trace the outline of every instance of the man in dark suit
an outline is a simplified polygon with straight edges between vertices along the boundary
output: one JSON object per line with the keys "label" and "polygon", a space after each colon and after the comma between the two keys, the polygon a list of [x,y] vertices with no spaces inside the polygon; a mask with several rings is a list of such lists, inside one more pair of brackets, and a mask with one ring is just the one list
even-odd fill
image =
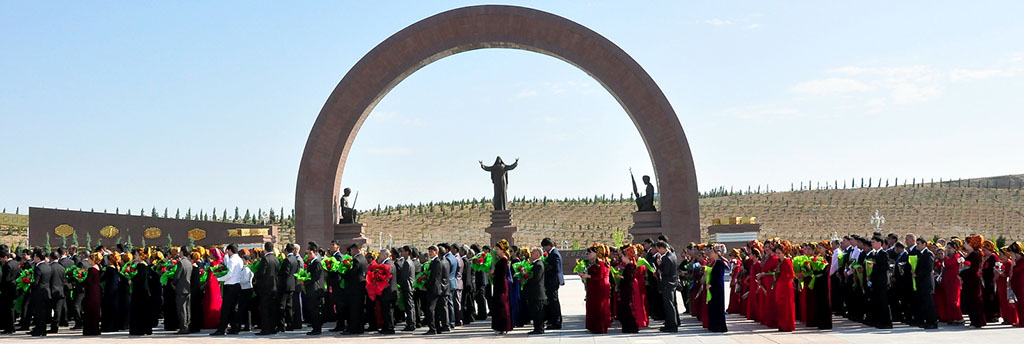
{"label": "man in dark suit", "polygon": [[414,331],[416,328],[418,314],[413,295],[413,286],[415,282],[415,267],[413,262],[412,251],[409,246],[403,246],[400,251],[402,257],[398,260],[396,282],[399,287],[399,296],[403,301],[405,307],[404,311],[405,315],[406,325],[401,331]]}
{"label": "man in dark suit", "polygon": [[[72,284],[73,288],[73,292],[69,294],[69,312],[76,324],[71,330],[81,330],[84,326],[82,313],[84,310],[83,305],[85,297],[85,281],[79,282],[76,281]],[[86,273],[91,266],[88,259],[89,254],[88,250],[79,251],[74,244],[69,249],[68,254],[74,265]]]}
{"label": "man in dark suit", "polygon": [[461,293],[462,307],[462,315],[460,319],[467,325],[473,322],[475,315],[474,299],[475,287],[475,274],[471,264],[471,259],[475,252],[470,249],[468,245],[463,245],[459,248],[461,261],[463,267],[462,282],[463,288]]}
{"label": "man in dark suit", "polygon": [[[347,317],[348,315],[345,306],[345,296],[342,280],[343,276],[339,273],[334,271],[326,271],[326,282],[329,289],[329,299],[333,300],[332,307],[327,308],[335,310],[327,314],[334,313],[336,323],[334,328],[329,331],[336,332],[344,331]],[[341,251],[340,243],[336,240],[332,240],[329,252],[331,256],[340,262],[343,258],[343,254]]]}
{"label": "man in dark suit", "polygon": [[[476,320],[485,320],[488,313],[489,300],[492,300],[488,272],[484,271],[474,271],[474,284],[476,288],[474,294],[476,305]],[[490,248],[485,245],[478,250],[474,249],[476,251],[486,254],[490,254]]]}
{"label": "man in dark suit", "polygon": [[4,334],[10,334],[15,332],[15,316],[14,301],[17,296],[17,279],[21,273],[21,269],[17,261],[12,257],[12,253],[7,245],[0,244],[0,330]]}
{"label": "man in dark suit", "polygon": [[279,303],[276,299],[278,296],[278,288],[279,262],[277,258],[274,254],[274,244],[267,241],[264,245],[264,255],[261,260],[255,276],[258,298],[259,302],[261,331],[256,335],[270,335],[276,333],[279,314],[278,309]]}
{"label": "man in dark suit", "polygon": [[545,288],[546,296],[545,317],[547,324],[547,329],[561,329],[562,323],[562,317],[558,292],[560,286],[565,284],[562,269],[562,258],[559,252],[554,246],[554,242],[549,238],[545,238],[540,242],[546,256],[543,260],[544,264],[545,278]]}
{"label": "man in dark suit", "polygon": [[[50,283],[51,293],[51,304],[53,315],[50,322],[50,328],[48,333],[57,333],[62,322],[66,324],[66,297],[65,290],[70,290],[65,271],[66,268],[60,262],[61,257],[56,250],[50,253],[50,259],[49,264],[52,271]],[[60,247],[58,251],[63,251]],[[66,261],[71,264],[70,260]]]}
{"label": "man in dark suit", "polygon": [[451,251],[453,248],[446,243],[442,243],[437,246],[439,246],[439,254],[443,254],[443,259],[445,259],[449,269],[448,291],[444,308],[444,322],[445,326],[441,328],[441,332],[446,332],[455,327],[456,320],[455,307],[455,303],[458,279],[459,261]]}
{"label": "man in dark suit", "polygon": [[434,335],[439,333],[443,327],[447,326],[445,318],[441,313],[445,313],[444,307],[448,290],[449,278],[449,270],[447,261],[439,257],[439,252],[437,246],[431,246],[427,248],[430,259],[429,264],[430,273],[426,285],[427,298],[424,313],[429,330],[423,335]]}
{"label": "man in dark suit", "polygon": [[186,247],[182,247],[177,261],[177,269],[172,277],[172,283],[175,293],[174,307],[179,321],[179,330],[175,333],[185,335],[191,333],[191,300],[192,263],[190,259],[190,249]]}
{"label": "man in dark suit", "polygon": [[346,316],[347,326],[343,334],[360,334],[364,333],[364,317],[366,293],[366,283],[367,261],[362,252],[362,247],[358,244],[353,244],[348,247],[349,253],[352,257],[353,264],[343,277],[345,282],[344,295],[347,312]]}
{"label": "man in dark suit", "polygon": [[306,254],[313,258],[308,265],[307,270],[310,276],[309,280],[303,282],[304,293],[305,297],[303,307],[308,310],[309,321],[312,329],[307,335],[320,335],[322,328],[322,323],[320,310],[321,298],[324,287],[324,282],[323,269],[321,265],[321,259],[318,254],[318,245],[314,242],[308,242]]}
{"label": "man in dark suit", "polygon": [[527,334],[543,334],[545,331],[544,317],[545,311],[545,304],[547,303],[549,293],[546,292],[547,279],[545,265],[542,259],[543,254],[540,248],[534,248],[531,252],[531,271],[530,276],[523,287],[523,294],[527,304],[527,310],[533,320],[534,329]]}
{"label": "man in dark suit", "polygon": [[921,238],[916,238],[917,246],[921,248],[918,252],[918,261],[916,268],[913,272],[913,277],[916,282],[917,291],[915,292],[914,313],[919,326],[925,329],[937,329],[936,307],[934,297],[934,278],[933,280],[934,255],[927,247],[927,243],[925,239]]}
{"label": "man in dark suit", "polygon": [[398,297],[397,272],[394,262],[390,256],[390,250],[381,250],[378,260],[389,269],[391,278],[379,297],[380,303],[380,309],[382,322],[379,327],[379,334],[395,334],[394,306]]}
{"label": "man in dark suit", "polygon": [[874,261],[872,271],[868,277],[869,280],[868,285],[869,290],[868,297],[869,305],[873,308],[869,314],[869,324],[880,329],[892,329],[892,321],[890,307],[888,300],[888,284],[889,280],[888,275],[889,268],[888,261],[888,254],[882,250],[882,244],[884,240],[881,236],[874,236],[872,239],[872,251],[869,252],[866,259]]}
{"label": "man in dark suit", "polygon": [[278,331],[291,331],[301,328],[301,321],[299,309],[299,294],[297,291],[297,278],[293,275],[298,272],[301,264],[295,252],[296,248],[294,244],[286,244],[285,247],[286,256],[282,263],[278,276],[281,293],[279,302],[280,316],[278,327]]}
{"label": "man in dark suit", "polygon": [[661,304],[664,311],[664,326],[658,330],[665,332],[678,332],[679,318],[677,302],[675,295],[675,289],[679,286],[678,259],[675,254],[670,253],[670,249],[669,244],[663,241],[659,241],[655,245],[658,254],[656,259],[657,271],[659,278],[658,288],[661,296]]}
{"label": "man in dark suit", "polygon": [[34,318],[33,320],[34,326],[32,330],[29,334],[33,336],[46,336],[46,327],[49,322],[52,309],[52,305],[51,300],[53,291],[50,284],[54,281],[52,266],[45,260],[45,255],[41,249],[35,249],[32,254],[33,258],[33,270],[34,280],[31,285],[31,309]]}

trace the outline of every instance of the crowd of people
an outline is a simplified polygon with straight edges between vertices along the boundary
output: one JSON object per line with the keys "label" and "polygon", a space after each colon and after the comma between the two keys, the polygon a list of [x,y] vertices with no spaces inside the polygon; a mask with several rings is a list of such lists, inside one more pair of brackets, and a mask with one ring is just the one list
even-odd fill
{"label": "crowd of people", "polygon": [[[494,247],[445,243],[430,246],[424,251],[408,246],[370,251],[358,243],[342,248],[337,241],[324,248],[311,241],[303,247],[293,244],[240,250],[235,244],[219,247],[132,247],[127,244],[83,250],[73,247],[14,249],[0,244],[0,330],[4,335],[26,330],[31,336],[44,336],[67,327],[88,336],[127,330],[130,336],[152,335],[154,328],[188,335],[209,328],[214,336],[251,331],[260,336],[304,329],[308,322],[308,335],[320,335],[324,323],[334,323],[333,332],[396,334],[396,324],[404,324],[400,331],[424,329],[423,336],[443,333],[488,318],[495,334],[502,335],[521,327],[531,327],[530,335],[563,327],[558,289],[564,284],[561,254],[548,237],[535,248],[516,247],[501,239]],[[998,322],[1019,327],[1024,326],[1024,308],[1015,295],[1024,295],[1024,247],[1018,241],[1001,248],[979,235],[933,241],[908,235],[874,233],[870,238],[852,235],[839,239],[798,244],[776,238],[728,250],[723,244],[692,244],[677,250],[663,237],[615,247],[593,244],[573,269],[586,287],[586,330],[606,334],[617,320],[622,333],[634,333],[662,321],[661,332],[677,332],[680,326],[680,308],[712,332],[727,332],[726,314],[735,314],[782,331],[794,331],[798,323],[810,328],[831,329],[835,315],[881,329],[890,329],[896,321],[932,330],[940,323],[981,327]]]}

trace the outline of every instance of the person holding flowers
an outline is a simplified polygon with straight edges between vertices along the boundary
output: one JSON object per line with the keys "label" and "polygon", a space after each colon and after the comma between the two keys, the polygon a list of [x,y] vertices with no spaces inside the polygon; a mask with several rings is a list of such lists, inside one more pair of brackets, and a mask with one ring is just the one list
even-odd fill
{"label": "person holding flowers", "polygon": [[983,247],[984,239],[982,235],[970,235],[964,244],[963,248],[967,255],[960,268],[960,277],[962,282],[961,299],[961,305],[964,311],[968,314],[971,326],[978,328],[984,327],[987,324],[983,298],[982,265],[982,255],[980,251]]}
{"label": "person holding flowers", "polygon": [[151,270],[147,262],[148,256],[141,249],[135,248],[132,253],[133,261],[125,267],[122,273],[127,277],[131,284],[130,288],[131,298],[131,313],[129,324],[129,335],[135,336],[152,335],[152,328],[153,324],[152,319],[156,314],[151,308],[150,288],[149,281]]}
{"label": "person holding flowers", "polygon": [[0,274],[2,274],[2,278],[0,278],[0,331],[4,334],[10,334],[15,332],[15,309],[14,304],[17,297],[17,289],[18,279],[21,275],[21,269],[17,261],[11,257],[10,248],[4,244],[0,246]]}
{"label": "person holding flowers", "polygon": [[510,288],[512,285],[512,278],[509,268],[509,244],[507,240],[503,239],[497,243],[492,251],[496,256],[492,264],[493,265],[489,273],[492,278],[490,280],[493,288],[492,295],[492,299],[489,303],[491,306],[491,329],[498,335],[503,335],[512,330],[513,326],[511,315],[510,292]]}
{"label": "person holding flowers", "polygon": [[606,260],[607,248],[599,243],[587,249],[587,257],[588,267],[585,273],[578,274],[584,279],[586,287],[586,316],[585,321],[587,330],[592,333],[600,334],[607,333],[608,328],[611,324],[610,304],[610,283],[609,278],[610,270]]}

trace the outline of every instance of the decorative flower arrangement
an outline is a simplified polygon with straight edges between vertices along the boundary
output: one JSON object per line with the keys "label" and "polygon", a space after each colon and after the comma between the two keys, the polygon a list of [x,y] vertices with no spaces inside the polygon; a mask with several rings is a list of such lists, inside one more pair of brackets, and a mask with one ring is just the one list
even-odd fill
{"label": "decorative flower arrangement", "polygon": [[573,273],[580,274],[585,274],[587,271],[587,264],[584,260],[578,259],[577,258],[576,263],[576,264],[573,269]]}
{"label": "decorative flower arrangement", "polygon": [[368,267],[366,278],[367,278],[366,289],[367,289],[368,297],[375,302],[377,296],[381,295],[383,291],[387,286],[392,277],[392,273],[388,265],[375,262],[372,262]]}
{"label": "decorative flower arrangement", "polygon": [[[705,286],[710,286],[711,282],[711,276],[713,269],[713,268],[709,266],[705,266],[704,269],[704,273],[705,277],[704,282],[705,282]],[[704,288],[707,289],[706,294],[706,302],[710,302],[712,297],[712,295],[709,287]]]}
{"label": "decorative flower arrangement", "polygon": [[199,275],[200,283],[205,283],[208,279],[210,274],[208,270],[209,269],[201,268],[198,271]]}
{"label": "decorative flower arrangement", "polygon": [[526,281],[532,277],[532,263],[526,260],[524,260],[513,264],[514,275],[513,277],[521,281],[521,289],[525,288]]}
{"label": "decorative flower arrangement", "polygon": [[491,269],[493,262],[493,255],[491,254],[480,252],[482,253],[478,253],[471,258],[471,268],[475,271],[483,272],[487,272]]}
{"label": "decorative flower arrangement", "polygon": [[812,273],[812,278],[809,286],[810,290],[815,288],[816,281],[819,275],[824,275],[824,271],[830,264],[827,260],[820,257],[815,257],[809,262]]}
{"label": "decorative flower arrangement", "polygon": [[250,271],[254,273],[258,271],[262,261],[262,259],[255,259],[252,263],[248,265],[248,267],[250,270]]}
{"label": "decorative flower arrangement", "polygon": [[213,265],[209,267],[210,271],[210,273],[214,276],[218,278],[225,276],[228,272],[228,268],[222,262],[219,264]]}
{"label": "decorative flower arrangement", "polygon": [[421,271],[417,273],[415,281],[412,288],[419,290],[426,290],[426,284],[429,278],[431,272],[430,269],[431,264],[429,260],[428,262],[422,264]]}
{"label": "decorative flower arrangement", "polygon": [[[613,266],[609,264],[608,263],[609,273],[609,274],[611,278],[611,282],[618,286],[619,283],[623,277],[621,271],[617,269]],[[599,261],[601,265],[602,264],[607,264],[603,261]]]}
{"label": "decorative flower arrangement", "polygon": [[656,269],[649,261],[642,257],[641,257],[637,259],[637,261],[636,265],[639,267],[644,267],[649,271],[653,272],[657,270]]}
{"label": "decorative flower arrangement", "polygon": [[83,283],[87,276],[87,272],[81,268],[76,265],[72,265],[71,267],[66,268],[65,272],[67,279],[77,284]]}
{"label": "decorative flower arrangement", "polygon": [[120,272],[124,277],[130,280],[135,276],[138,272],[136,265],[138,263],[130,262],[125,264],[121,267]]}
{"label": "decorative flower arrangement", "polygon": [[321,264],[324,271],[329,272],[335,272],[339,265],[339,261],[335,258],[332,255],[321,260]]}
{"label": "decorative flower arrangement", "polygon": [[34,276],[33,269],[26,269],[22,271],[17,280],[17,289],[18,289],[25,293],[30,289],[31,285],[35,280]]}
{"label": "decorative flower arrangement", "polygon": [[[916,272],[916,268],[918,264],[919,258],[917,255],[911,255],[909,256],[908,257],[908,262],[911,267],[911,269],[912,273]],[[918,291],[917,290],[916,278],[911,278],[912,282],[912,287],[914,291]]]}
{"label": "decorative flower arrangement", "polygon": [[174,260],[166,260],[159,268],[161,275],[160,279],[161,285],[167,285],[178,269],[178,263]]}
{"label": "decorative flower arrangement", "polygon": [[345,274],[352,268],[353,264],[353,257],[347,254],[346,253],[338,263],[338,267],[334,270],[340,274]]}

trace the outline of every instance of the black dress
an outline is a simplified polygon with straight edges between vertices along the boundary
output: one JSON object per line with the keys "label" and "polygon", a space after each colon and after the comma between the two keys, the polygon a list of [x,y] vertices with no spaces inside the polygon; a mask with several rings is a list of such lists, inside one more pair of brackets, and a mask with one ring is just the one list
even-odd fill
{"label": "black dress", "polygon": [[148,265],[141,263],[136,265],[137,273],[131,280],[131,314],[129,330],[129,335],[152,335],[152,319],[156,312],[149,304],[151,300],[149,285],[149,278],[151,271]]}
{"label": "black dress", "polygon": [[120,330],[122,322],[120,314],[121,309],[119,305],[121,280],[123,279],[116,266],[109,265],[104,268],[102,275],[101,317],[101,332],[116,332]]}
{"label": "black dress", "polygon": [[193,269],[190,280],[191,292],[190,299],[191,305],[189,331],[193,333],[199,332],[201,330],[204,323],[204,315],[203,302],[205,294],[205,283],[200,283],[200,270],[203,269],[202,266],[194,266]]}
{"label": "black dress", "polygon": [[[727,269],[727,265],[724,259],[719,259],[713,264],[711,272],[709,289],[711,295],[711,299],[708,303],[708,329],[712,332],[727,332],[726,315],[725,301],[728,296],[725,292],[724,285],[724,274]],[[704,294],[698,297],[706,297]]]}
{"label": "black dress", "polygon": [[[163,314],[162,310],[164,309],[162,288],[160,283],[161,273],[157,270],[151,269],[147,281],[150,292],[150,298],[147,306],[148,306],[149,311],[146,316],[151,320],[151,327],[155,327],[159,325],[159,321]],[[173,304],[173,298],[171,298],[169,304]],[[176,330],[177,326],[173,329]]]}
{"label": "black dress", "polygon": [[[816,317],[816,322],[819,329],[833,329],[832,319],[831,290],[832,287],[831,280],[827,274],[829,268],[827,265],[823,271],[815,272],[816,277],[813,294],[808,297],[815,297],[816,312],[814,313]],[[832,258],[825,256],[826,261],[830,262]]]}
{"label": "black dress", "polygon": [[513,328],[511,318],[511,309],[510,288],[512,287],[509,267],[507,258],[499,258],[494,265],[493,291],[492,310],[492,330],[504,332],[511,331]]}
{"label": "black dress", "polygon": [[84,324],[83,327],[83,335],[90,336],[100,334],[100,320],[102,300],[101,285],[100,287],[101,274],[99,269],[90,267],[87,272],[87,276],[85,282],[84,292],[85,298],[83,304],[82,315]]}
{"label": "black dress", "polygon": [[983,296],[981,276],[982,274],[981,270],[982,260],[981,254],[977,251],[973,251],[967,256],[965,264],[969,264],[969,267],[959,273],[962,282],[961,297],[961,307],[969,316],[971,326],[978,328],[985,326],[987,324],[986,320],[982,294]]}
{"label": "black dress", "polygon": [[991,322],[1000,317],[1000,305],[997,292],[995,266],[996,261],[996,257],[994,254],[983,260],[982,269],[982,297],[985,311],[986,319]]}
{"label": "black dress", "polygon": [[[158,281],[157,285],[162,291],[162,297],[163,301],[162,306],[163,311],[164,327],[164,331],[175,331],[180,329],[180,319],[178,319],[175,307],[175,291],[172,283],[168,281],[167,285],[160,286]],[[157,279],[159,282],[159,277]]]}
{"label": "black dress", "polygon": [[115,294],[118,299],[117,304],[118,309],[116,313],[120,323],[118,329],[123,330],[129,329],[129,322],[131,318],[131,301],[130,284],[129,279],[123,276],[119,276],[117,289],[119,293]]}
{"label": "black dress", "polygon": [[633,303],[634,283],[637,268],[634,262],[628,262],[622,271],[622,278],[619,285],[618,297],[613,299],[618,303],[615,307],[617,313],[617,317],[620,321],[623,333],[639,333],[639,328],[636,317],[633,314]]}

